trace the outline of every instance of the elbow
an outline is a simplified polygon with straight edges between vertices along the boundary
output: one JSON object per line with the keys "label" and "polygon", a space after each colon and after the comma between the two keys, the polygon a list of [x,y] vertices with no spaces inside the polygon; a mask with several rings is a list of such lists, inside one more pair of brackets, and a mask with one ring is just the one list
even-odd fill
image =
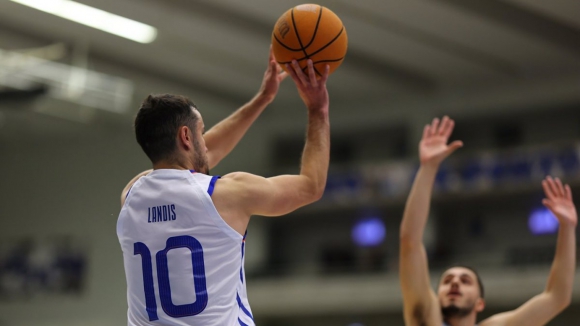
{"label": "elbow", "polygon": [[307,180],[309,181],[307,185],[308,191],[308,195],[310,199],[313,203],[319,200],[323,197],[325,191],[326,185],[326,177],[316,176],[318,177],[311,177]]}
{"label": "elbow", "polygon": [[572,297],[572,291],[567,291],[567,293],[555,294],[557,293],[548,293],[552,298],[553,305],[554,309],[558,311],[558,313],[564,310],[571,305]]}
{"label": "elbow", "polygon": [[570,297],[563,299],[559,300],[555,303],[555,307],[554,307],[558,314],[560,313],[570,306],[571,302],[571,297]]}
{"label": "elbow", "polygon": [[563,310],[569,307],[571,304],[572,299],[571,296],[570,296],[565,302],[562,307],[562,311]]}
{"label": "elbow", "polygon": [[399,238],[401,246],[402,245],[412,243],[412,237],[408,234],[405,233],[401,230]]}
{"label": "elbow", "polygon": [[312,195],[313,200],[314,202],[318,201],[322,198],[324,194],[325,188],[324,186],[320,186],[315,189]]}
{"label": "elbow", "polygon": [[561,301],[560,299],[559,305],[560,311],[562,311],[569,307],[571,305],[572,297],[571,292],[570,295],[565,296]]}
{"label": "elbow", "polygon": [[410,222],[412,219],[407,216],[403,216],[403,219],[400,226],[399,231],[399,238],[401,246],[411,246],[415,247],[416,246],[423,245],[423,235],[424,231],[422,226],[411,223]]}
{"label": "elbow", "polygon": [[401,234],[399,241],[400,245],[400,249],[403,250],[408,249],[413,247],[413,241],[407,237],[405,237],[402,235]]}
{"label": "elbow", "polygon": [[326,178],[322,178],[324,179],[318,182],[317,182],[315,186],[313,195],[314,201],[318,201],[318,200],[322,199],[323,196],[325,192],[326,186]]}
{"label": "elbow", "polygon": [[413,236],[412,232],[409,232],[408,228],[407,228],[402,224],[399,230],[399,234],[400,244],[406,244],[414,242],[414,240],[417,237]]}
{"label": "elbow", "polygon": [[304,199],[307,205],[318,201],[322,198],[324,194],[325,186],[314,183],[309,185],[307,189],[304,193]]}
{"label": "elbow", "polygon": [[323,196],[324,192],[324,188],[320,189],[321,188],[315,188],[308,192],[307,199],[308,204],[310,204],[319,201]]}
{"label": "elbow", "polygon": [[401,230],[400,237],[400,248],[403,249],[410,249],[418,247],[423,245],[421,239],[418,237],[414,235],[408,233]]}

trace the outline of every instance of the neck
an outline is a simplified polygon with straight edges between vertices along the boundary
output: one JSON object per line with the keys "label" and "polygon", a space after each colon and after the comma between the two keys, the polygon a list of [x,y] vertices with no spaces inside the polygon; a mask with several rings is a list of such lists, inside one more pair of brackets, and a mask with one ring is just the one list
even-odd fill
{"label": "neck", "polygon": [[455,317],[445,318],[445,322],[450,326],[474,326],[476,323],[476,313],[475,313],[470,314],[470,315],[462,317]]}
{"label": "neck", "polygon": [[194,170],[194,168],[193,163],[192,163],[187,160],[162,160],[152,165],[155,170],[160,169],[167,169],[188,170]]}

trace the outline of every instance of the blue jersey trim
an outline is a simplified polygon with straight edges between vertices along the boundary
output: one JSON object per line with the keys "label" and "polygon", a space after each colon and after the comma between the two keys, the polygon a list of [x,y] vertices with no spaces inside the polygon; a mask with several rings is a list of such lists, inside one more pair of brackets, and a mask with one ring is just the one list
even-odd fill
{"label": "blue jersey trim", "polygon": [[127,193],[125,197],[125,199],[127,199],[133,187],[132,185],[131,187]]}
{"label": "blue jersey trim", "polygon": [[240,297],[239,298],[239,294],[237,294],[237,300],[238,304],[241,309],[246,315],[252,319],[252,321],[254,320],[252,315],[243,304]]}
{"label": "blue jersey trim", "polygon": [[[247,236],[247,229],[245,233],[246,234],[244,234],[241,247],[241,251],[242,263],[243,265],[243,261],[245,249],[245,240]],[[240,279],[243,285],[244,282],[243,267],[244,266],[240,267]]]}
{"label": "blue jersey trim", "polygon": [[248,325],[243,322],[242,321],[239,317],[238,319],[238,323],[239,321],[240,326],[250,326]]}
{"label": "blue jersey trim", "polygon": [[207,191],[210,196],[212,196],[214,189],[216,181],[222,176],[213,176],[210,182],[209,187]]}
{"label": "blue jersey trim", "polygon": [[241,255],[242,259],[244,258],[245,248],[245,242],[247,235],[247,230],[244,235],[242,240],[241,251]]}

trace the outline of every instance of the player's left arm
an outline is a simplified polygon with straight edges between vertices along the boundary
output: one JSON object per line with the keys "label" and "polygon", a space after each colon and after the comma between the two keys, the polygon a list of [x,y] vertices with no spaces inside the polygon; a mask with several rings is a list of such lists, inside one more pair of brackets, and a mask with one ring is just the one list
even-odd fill
{"label": "player's left arm", "polygon": [[542,183],[547,198],[543,200],[543,204],[559,219],[559,229],[555,256],[545,290],[515,310],[495,315],[482,322],[480,326],[510,326],[514,325],[539,326],[544,325],[566,308],[570,304],[576,264],[576,243],[575,230],[578,220],[569,185],[563,185],[560,180],[547,177]]}
{"label": "player's left arm", "polygon": [[123,206],[126,198],[130,190],[136,181],[140,178],[147,175],[153,171],[154,170],[151,169],[144,171],[137,175],[126,185],[121,194],[121,206]]}
{"label": "player's left arm", "polygon": [[208,152],[208,161],[210,169],[214,167],[225,157],[229,154],[238,143],[252,124],[269,104],[273,101],[278,91],[281,81],[286,78],[287,73],[282,71],[281,67],[277,63],[273,55],[272,50],[270,50],[269,63],[263,79],[261,87],[257,94],[247,103],[241,107],[232,114],[214,126],[204,134],[204,138]]}

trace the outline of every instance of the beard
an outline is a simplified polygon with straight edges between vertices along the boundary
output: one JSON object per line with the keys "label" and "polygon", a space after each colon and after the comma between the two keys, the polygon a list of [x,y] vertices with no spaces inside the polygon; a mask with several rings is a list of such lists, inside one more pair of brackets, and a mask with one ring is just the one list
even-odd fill
{"label": "beard", "polygon": [[442,307],[442,313],[444,318],[446,319],[459,317],[459,318],[467,316],[472,312],[475,306],[474,302],[473,304],[469,304],[465,307],[459,307],[454,304],[450,304],[450,305],[446,307]]}
{"label": "beard", "polygon": [[195,170],[196,171],[203,174],[209,175],[209,169],[208,160],[207,156],[205,152],[204,153],[201,146],[202,145],[197,142],[195,148],[194,166]]}

